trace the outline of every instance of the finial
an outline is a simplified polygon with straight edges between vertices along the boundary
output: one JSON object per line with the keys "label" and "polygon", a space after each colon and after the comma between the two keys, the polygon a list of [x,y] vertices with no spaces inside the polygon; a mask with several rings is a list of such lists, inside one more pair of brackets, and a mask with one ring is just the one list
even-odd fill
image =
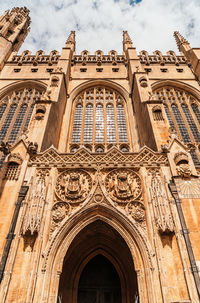
{"label": "finial", "polygon": [[176,32],[175,30],[174,35],[176,42],[178,48],[181,53],[181,51],[183,52],[188,50],[191,49],[189,42],[177,31]]}
{"label": "finial", "polygon": [[127,31],[123,31],[123,46],[124,52],[126,48],[131,47],[132,48],[133,47],[131,38],[130,37]]}
{"label": "finial", "polygon": [[67,46],[73,49],[74,51],[75,49],[75,31],[71,31],[70,35],[68,37],[66,42],[66,46]]}

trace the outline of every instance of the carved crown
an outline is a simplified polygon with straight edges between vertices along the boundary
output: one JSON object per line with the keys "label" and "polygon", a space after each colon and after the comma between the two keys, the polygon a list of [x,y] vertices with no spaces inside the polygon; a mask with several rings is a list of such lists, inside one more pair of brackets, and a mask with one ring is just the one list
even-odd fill
{"label": "carved crown", "polygon": [[80,178],[79,174],[75,173],[71,173],[70,176],[71,179],[74,180],[78,180]]}
{"label": "carved crown", "polygon": [[119,173],[117,176],[118,179],[121,180],[126,180],[127,178],[127,174],[125,173]]}

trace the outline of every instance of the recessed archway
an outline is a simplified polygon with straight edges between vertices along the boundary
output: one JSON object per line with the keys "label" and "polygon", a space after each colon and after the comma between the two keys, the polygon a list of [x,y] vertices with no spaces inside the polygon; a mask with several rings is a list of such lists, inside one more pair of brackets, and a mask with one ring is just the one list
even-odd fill
{"label": "recessed archway", "polygon": [[[138,296],[138,291],[137,278],[130,250],[124,240],[116,230],[101,220],[97,220],[82,229],[72,242],[64,259],[62,273],[60,278],[59,293],[60,302],[85,303],[81,299],[81,289],[88,288],[88,293],[82,291],[82,298],[90,295],[89,293],[93,287],[92,299],[96,298],[95,303],[104,303],[109,298],[108,303],[128,303],[133,302]],[[109,289],[105,276],[104,276],[106,269],[103,273],[98,270],[99,266],[103,269],[107,263],[107,271],[106,275],[112,275],[113,279],[113,284],[111,283]],[[93,279],[87,278],[84,283],[84,279],[85,273],[92,270],[93,265]]]}

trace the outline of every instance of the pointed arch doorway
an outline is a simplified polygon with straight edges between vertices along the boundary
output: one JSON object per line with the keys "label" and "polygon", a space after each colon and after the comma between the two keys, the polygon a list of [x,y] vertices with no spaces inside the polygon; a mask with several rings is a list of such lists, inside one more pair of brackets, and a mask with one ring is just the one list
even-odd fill
{"label": "pointed arch doorway", "polygon": [[60,279],[58,297],[58,303],[139,303],[138,292],[137,278],[132,257],[129,249],[126,243],[116,230],[106,223],[100,220],[97,220],[82,229],[72,242],[64,259],[62,272]]}

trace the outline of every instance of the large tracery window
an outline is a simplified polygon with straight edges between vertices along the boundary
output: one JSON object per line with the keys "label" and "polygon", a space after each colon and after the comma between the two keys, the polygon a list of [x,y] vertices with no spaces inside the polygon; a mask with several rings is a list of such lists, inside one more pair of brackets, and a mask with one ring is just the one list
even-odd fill
{"label": "large tracery window", "polygon": [[[179,137],[186,143],[194,143],[194,146],[196,143],[200,144],[200,112],[198,102],[196,98],[189,93],[180,89],[172,87],[166,87],[157,90],[156,92],[158,99],[163,101],[165,110],[170,126],[175,129]],[[195,164],[200,164],[198,160],[197,154],[200,156],[198,151],[192,150],[191,154]]]}
{"label": "large tracery window", "polygon": [[126,106],[124,98],[117,92],[113,90],[103,87],[94,87],[86,90],[80,93],[77,97],[74,102],[74,111],[72,125],[72,133],[71,138],[72,150],[75,143],[76,144],[87,144],[88,149],[88,144],[97,146],[92,150],[97,150],[99,144],[115,144],[128,143],[127,127],[126,116]]}
{"label": "large tracery window", "polygon": [[[40,100],[42,93],[43,92],[33,88],[26,88],[19,90],[17,90],[4,97],[0,100],[0,141],[8,141],[11,145],[16,141],[21,132],[25,131],[28,127],[32,114],[34,106],[36,100]],[[0,161],[0,167],[1,167],[5,158],[3,154]]]}

